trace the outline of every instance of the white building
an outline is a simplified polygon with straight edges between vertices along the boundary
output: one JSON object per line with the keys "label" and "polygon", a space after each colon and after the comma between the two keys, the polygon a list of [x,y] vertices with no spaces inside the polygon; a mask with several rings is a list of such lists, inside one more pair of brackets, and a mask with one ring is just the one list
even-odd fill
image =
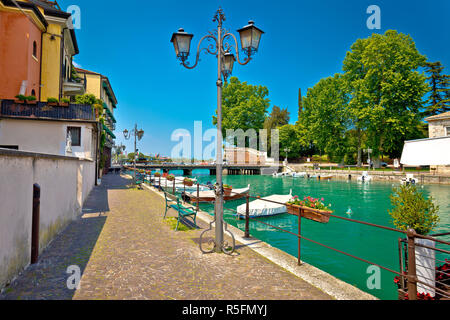
{"label": "white building", "polygon": [[429,124],[429,139],[424,139],[405,142],[404,148],[401,161],[401,165],[412,166],[430,166],[431,172],[442,175],[450,174],[450,112],[447,112],[425,119]]}

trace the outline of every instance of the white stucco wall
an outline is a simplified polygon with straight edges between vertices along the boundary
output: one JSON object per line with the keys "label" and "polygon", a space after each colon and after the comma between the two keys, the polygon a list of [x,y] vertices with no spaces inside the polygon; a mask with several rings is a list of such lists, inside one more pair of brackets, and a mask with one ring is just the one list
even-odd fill
{"label": "white stucco wall", "polygon": [[[51,121],[25,120],[4,118],[0,120],[0,146],[18,146],[20,151],[43,153],[59,155],[65,155],[89,159],[95,158],[95,151],[93,147],[93,124],[89,123],[85,123],[58,121]],[[72,147],[72,154],[66,153],[67,127],[81,127],[81,147]]]}
{"label": "white stucco wall", "polygon": [[44,155],[40,156],[21,152],[0,150],[0,287],[1,288],[30,263],[31,245],[32,211],[33,184],[38,183],[41,188],[40,221],[39,239],[41,252],[59,232],[81,213],[82,206],[95,183],[95,163],[91,161]]}

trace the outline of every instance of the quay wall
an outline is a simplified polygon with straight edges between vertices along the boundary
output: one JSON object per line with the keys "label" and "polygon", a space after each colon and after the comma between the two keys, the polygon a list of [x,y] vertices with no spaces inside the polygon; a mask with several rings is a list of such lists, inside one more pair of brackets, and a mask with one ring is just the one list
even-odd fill
{"label": "quay wall", "polygon": [[0,149],[0,289],[7,285],[31,262],[31,244],[33,197],[33,186],[36,182],[41,187],[39,236],[39,253],[43,251],[57,234],[81,213],[82,205],[95,184],[95,163],[91,160],[77,158]]}
{"label": "quay wall", "polygon": [[[450,185],[450,175],[442,175],[425,172],[421,171],[411,172],[375,171],[369,171],[369,175],[372,176],[373,181],[382,181],[399,182],[406,177],[406,174],[413,174],[420,184],[441,184]],[[356,181],[358,177],[362,175],[362,171],[348,170],[334,170],[325,169],[315,170],[299,165],[295,165],[289,164],[289,167],[299,172],[305,172],[311,175],[330,175],[338,179],[342,179],[349,180],[349,175],[351,175],[351,180]],[[282,169],[286,171],[286,168]]]}

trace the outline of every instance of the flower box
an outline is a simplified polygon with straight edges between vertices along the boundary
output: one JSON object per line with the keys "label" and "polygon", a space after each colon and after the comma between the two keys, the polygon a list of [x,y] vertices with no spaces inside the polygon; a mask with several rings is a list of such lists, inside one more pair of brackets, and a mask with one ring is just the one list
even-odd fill
{"label": "flower box", "polygon": [[183,182],[183,185],[191,187],[189,186],[193,186],[194,182],[191,180],[187,180],[186,178]]}
{"label": "flower box", "polygon": [[169,175],[168,177],[167,175],[167,180],[170,181],[174,181],[175,179],[175,177],[171,175]]}
{"label": "flower box", "polygon": [[287,203],[286,206],[288,214],[294,215],[298,216],[301,215],[301,217],[321,223],[328,223],[332,212],[323,210],[316,210],[311,208],[305,207],[300,206]]}

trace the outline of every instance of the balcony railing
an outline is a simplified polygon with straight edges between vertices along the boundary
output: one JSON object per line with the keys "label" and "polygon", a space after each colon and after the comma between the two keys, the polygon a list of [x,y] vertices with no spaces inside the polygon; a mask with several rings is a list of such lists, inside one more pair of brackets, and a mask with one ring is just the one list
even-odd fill
{"label": "balcony railing", "polygon": [[3,100],[1,103],[0,117],[11,117],[47,119],[72,120],[78,120],[95,121],[96,119],[92,107],[89,105],[69,104],[68,106],[51,106],[45,102],[38,102],[35,104],[27,104],[17,103],[13,100]]}

